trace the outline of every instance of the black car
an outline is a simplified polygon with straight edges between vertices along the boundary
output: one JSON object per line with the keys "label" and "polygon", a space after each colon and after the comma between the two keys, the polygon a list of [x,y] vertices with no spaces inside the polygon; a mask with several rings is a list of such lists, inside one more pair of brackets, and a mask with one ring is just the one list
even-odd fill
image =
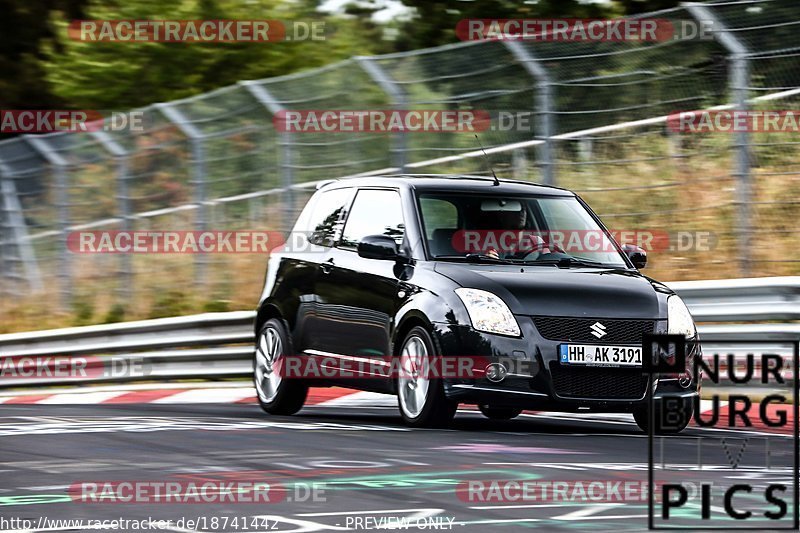
{"label": "black car", "polygon": [[[632,412],[640,427],[647,429],[647,389],[652,386],[657,410],[666,394],[678,400],[678,422],[668,427],[657,422],[671,417],[653,416],[656,431],[681,431],[688,423],[699,388],[688,366],[701,353],[695,324],[683,301],[666,286],[639,273],[647,258],[642,248],[619,246],[585,202],[568,190],[529,183],[470,176],[419,176],[399,175],[328,182],[319,187],[303,211],[284,249],[271,255],[256,321],[255,385],[261,407],[270,414],[293,414],[303,406],[309,386],[341,386],[398,395],[400,414],[412,426],[442,426],[451,420],[459,403],[474,404],[491,419],[511,419],[524,410]],[[654,333],[683,335],[687,342],[687,372],[647,377],[642,368],[642,335]],[[463,372],[419,371],[436,358],[470,359]]]}

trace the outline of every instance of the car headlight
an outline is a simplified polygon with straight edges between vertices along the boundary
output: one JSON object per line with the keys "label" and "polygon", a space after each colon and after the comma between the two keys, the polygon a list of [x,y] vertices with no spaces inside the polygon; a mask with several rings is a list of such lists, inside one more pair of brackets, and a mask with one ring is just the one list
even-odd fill
{"label": "car headlight", "polygon": [[668,296],[667,304],[668,310],[668,334],[682,335],[688,338],[694,338],[697,334],[695,323],[687,307],[681,298],[676,295]]}
{"label": "car headlight", "polygon": [[520,336],[521,332],[518,324],[510,310],[503,300],[493,293],[483,290],[468,288],[459,288],[454,291],[465,305],[474,329],[486,332],[512,336]]}

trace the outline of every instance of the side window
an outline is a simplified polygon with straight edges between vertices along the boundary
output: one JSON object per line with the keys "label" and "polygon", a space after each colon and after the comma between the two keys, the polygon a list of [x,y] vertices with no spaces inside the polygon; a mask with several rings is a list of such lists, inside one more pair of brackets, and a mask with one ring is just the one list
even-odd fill
{"label": "side window", "polygon": [[312,244],[329,247],[333,246],[337,233],[341,226],[347,205],[352,193],[352,189],[346,188],[323,192],[316,201],[308,223],[309,240]]}
{"label": "side window", "polygon": [[458,229],[458,211],[455,205],[451,202],[443,199],[422,197],[420,200],[420,205],[425,226],[426,237],[429,240],[433,239],[434,231],[438,229]]}
{"label": "side window", "polygon": [[361,190],[357,194],[343,232],[341,243],[342,248],[355,249],[362,238],[369,235],[386,235],[394,238],[398,244],[402,243],[405,228],[402,213],[401,199],[398,192],[389,190]]}

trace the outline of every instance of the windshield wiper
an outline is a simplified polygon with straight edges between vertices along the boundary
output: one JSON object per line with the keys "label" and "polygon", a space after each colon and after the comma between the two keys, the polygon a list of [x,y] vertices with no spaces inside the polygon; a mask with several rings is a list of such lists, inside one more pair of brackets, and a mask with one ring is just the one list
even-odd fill
{"label": "windshield wiper", "polygon": [[504,264],[509,264],[529,266],[556,266],[560,268],[581,267],[589,267],[618,268],[622,267],[588,259],[568,256],[557,259],[532,260],[497,258],[483,254],[470,253],[465,255],[441,255],[433,257],[436,260],[451,260],[465,262]]}
{"label": "windshield wiper", "polygon": [[464,255],[440,255],[434,256],[434,260],[457,260],[465,262],[481,262],[501,264],[519,264],[519,261],[494,257],[482,254],[471,253]]}
{"label": "windshield wiper", "polygon": [[525,265],[546,265],[550,266],[553,265],[563,268],[567,268],[575,266],[594,267],[606,267],[604,268],[614,267],[614,265],[588,259],[572,257],[567,256],[557,259],[535,260],[524,262]]}
{"label": "windshield wiper", "polygon": [[586,258],[578,257],[573,256],[570,260],[572,264],[579,266],[586,266],[593,267],[593,266],[609,268],[625,268],[625,265],[616,265],[612,263],[606,263]]}

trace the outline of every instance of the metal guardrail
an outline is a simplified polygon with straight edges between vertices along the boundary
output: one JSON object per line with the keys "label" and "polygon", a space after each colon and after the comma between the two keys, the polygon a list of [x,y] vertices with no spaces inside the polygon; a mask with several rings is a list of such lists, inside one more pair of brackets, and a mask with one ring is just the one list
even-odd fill
{"label": "metal guardrail", "polygon": [[238,312],[213,313],[110,324],[0,335],[0,354],[19,356],[60,355],[82,355],[102,353],[119,353],[127,351],[139,351],[178,347],[211,346],[247,342],[252,344],[252,325],[256,313],[252,311],[236,311]]}
{"label": "metal guardrail", "polygon": [[[195,379],[232,378],[249,376],[252,371],[254,311],[239,312],[213,313],[112,324],[0,335],[0,356],[15,358],[78,357],[85,358],[89,365],[81,377],[56,380],[45,375],[0,377],[0,387],[134,381],[164,381],[172,379]],[[111,357],[91,358],[103,354]]]}
{"label": "metal guardrail", "polygon": [[[107,372],[89,372],[79,383],[139,381],[162,381],[174,379],[210,379],[248,377],[252,371],[254,311],[223,312],[112,324],[0,335],[0,358],[87,357],[93,370],[106,364]],[[681,295],[698,321],[714,321],[800,319],[800,277],[773,278],[680,282],[668,284]],[[705,352],[742,353],[742,345],[726,345],[727,341],[753,341],[753,347],[783,353],[787,352],[786,341],[800,342],[800,324],[729,324],[725,325],[703,325],[699,328]],[[74,379],[64,382],[43,375],[31,377],[0,377],[0,387],[76,384]],[[117,372],[108,365],[118,365]],[[92,357],[105,354],[112,357]],[[140,371],[125,371],[134,368]]]}
{"label": "metal guardrail", "polygon": [[747,322],[781,320],[800,320],[800,275],[789,277],[775,277],[693,281],[668,283],[669,286],[681,296],[698,322],[730,322],[743,321]]}

